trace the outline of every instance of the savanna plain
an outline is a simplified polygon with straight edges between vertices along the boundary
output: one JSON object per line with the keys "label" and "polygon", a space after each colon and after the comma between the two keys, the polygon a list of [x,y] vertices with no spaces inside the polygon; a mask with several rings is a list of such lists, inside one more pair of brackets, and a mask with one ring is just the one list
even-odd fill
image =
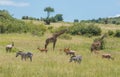
{"label": "savanna plain", "polygon": [[[90,47],[94,39],[100,36],[94,36],[89,38],[84,36],[78,35],[80,36],[71,36],[72,38],[71,40],[67,40],[58,38],[55,50],[53,52],[52,45],[53,44],[49,44],[48,47],[48,51],[47,53],[41,52],[37,49],[37,47],[44,48],[45,40],[45,39],[52,34],[49,33],[44,35],[40,37],[31,35],[32,34],[26,33],[27,34],[21,33],[22,34],[16,33],[12,33],[10,34],[0,34],[0,77],[120,77],[120,38],[113,37],[109,36],[105,38],[105,49],[99,51],[99,54],[95,54],[90,52]],[[33,60],[31,63],[28,58],[25,62],[24,60],[22,61],[20,57],[20,56],[16,58],[15,55],[17,54],[14,52],[10,53],[6,53],[5,48],[5,46],[13,41],[15,44],[13,50],[21,50],[27,52],[29,52],[28,51],[33,53]],[[75,50],[77,55],[81,55],[83,58],[80,64],[79,63],[69,62],[70,56],[65,54],[63,50],[63,49],[67,47],[69,47],[71,50]],[[103,25],[98,25],[102,28],[103,32],[105,32],[108,30],[114,30],[120,28],[119,26],[114,26],[108,25],[107,27]],[[114,58],[114,60],[102,59],[101,55],[104,53],[110,53]]]}

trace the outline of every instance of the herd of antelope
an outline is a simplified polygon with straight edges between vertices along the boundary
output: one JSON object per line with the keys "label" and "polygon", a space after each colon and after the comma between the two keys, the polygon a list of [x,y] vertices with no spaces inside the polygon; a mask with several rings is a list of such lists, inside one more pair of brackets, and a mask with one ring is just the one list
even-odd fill
{"label": "herd of antelope", "polygon": [[[54,50],[57,39],[57,37],[61,35],[62,34],[68,30],[66,29],[64,30],[63,30],[57,33],[53,34],[53,36],[49,38],[46,39],[45,44],[45,48],[38,48],[40,47],[37,48],[39,51],[47,53],[48,51],[47,47],[50,42],[54,43],[53,44],[53,50]],[[69,48],[66,48],[59,50],[62,51],[67,55],[70,55],[71,56],[69,62],[73,62],[72,61],[80,63],[82,60],[82,56],[80,55],[76,55],[76,51],[72,50]],[[98,54],[97,50],[99,49],[102,43],[101,42],[105,36],[104,34],[100,39],[101,40],[95,41],[91,44],[91,52],[95,52],[93,53]],[[27,58],[31,59],[29,60],[32,61],[32,56],[34,55],[30,52],[27,52],[19,51],[16,53],[16,57],[18,57],[20,55],[21,56],[21,60],[26,60]],[[14,46],[14,42],[12,42],[12,44],[7,45],[6,48],[6,52],[11,52],[11,51]],[[111,55],[112,54],[107,54],[109,53],[105,54],[102,54],[101,58],[102,57],[103,58],[115,60],[114,59]]]}

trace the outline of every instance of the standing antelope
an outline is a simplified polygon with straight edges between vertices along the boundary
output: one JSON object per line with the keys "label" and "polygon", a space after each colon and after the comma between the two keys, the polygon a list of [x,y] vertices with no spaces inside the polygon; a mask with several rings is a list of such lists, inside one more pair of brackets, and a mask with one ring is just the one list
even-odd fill
{"label": "standing antelope", "polygon": [[114,60],[114,58],[110,55],[112,54],[102,54],[102,58],[110,59]]}
{"label": "standing antelope", "polygon": [[48,50],[44,48],[42,49],[38,47],[37,49],[41,51],[42,52],[46,52],[46,54]]}
{"label": "standing antelope", "polygon": [[71,55],[75,56],[75,51],[71,50],[68,48],[64,48],[64,52],[65,52],[67,56],[68,54]]}
{"label": "standing antelope", "polygon": [[6,48],[6,52],[11,52],[12,49],[14,45],[14,42],[12,42],[12,44],[7,45]]}

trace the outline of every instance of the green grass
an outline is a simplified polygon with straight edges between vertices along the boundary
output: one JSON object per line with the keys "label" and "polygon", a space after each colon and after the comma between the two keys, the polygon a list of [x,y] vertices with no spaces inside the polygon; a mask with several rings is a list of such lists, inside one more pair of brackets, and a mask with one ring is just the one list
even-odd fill
{"label": "green grass", "polygon": [[[101,53],[97,55],[90,53],[90,46],[93,41],[93,39],[97,37],[94,37],[90,38],[79,36],[72,36],[72,40],[70,40],[58,39],[55,51],[52,50],[52,44],[49,44],[48,47],[48,53],[43,53],[37,50],[37,47],[43,48],[44,46],[45,40],[48,36],[48,34],[45,35],[41,37],[33,36],[29,34],[1,34],[0,37],[0,77],[119,77],[120,75],[120,47],[120,42],[119,38],[116,38],[108,37],[104,40],[106,40],[106,49],[99,52]],[[19,49],[17,50],[22,50],[26,52],[29,51],[33,53],[33,60],[31,63],[29,60],[25,61],[21,61],[20,57],[15,58],[15,53],[6,53],[5,50],[5,46],[13,41],[15,43],[15,47],[13,47]],[[66,47],[70,47],[71,49],[76,51],[76,54],[84,56],[82,61],[81,64],[73,63],[75,62],[69,63],[69,60],[70,56],[64,55],[66,54],[62,51],[59,50],[64,48]],[[101,56],[102,53],[111,53],[115,59],[116,60],[110,60],[102,59]]]}

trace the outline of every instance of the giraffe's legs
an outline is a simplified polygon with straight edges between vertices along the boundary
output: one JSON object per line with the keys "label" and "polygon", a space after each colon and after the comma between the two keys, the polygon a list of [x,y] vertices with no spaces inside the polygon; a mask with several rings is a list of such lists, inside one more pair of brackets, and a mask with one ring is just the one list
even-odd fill
{"label": "giraffe's legs", "polygon": [[45,50],[47,48],[48,44],[47,42],[45,45]]}
{"label": "giraffe's legs", "polygon": [[46,49],[49,43],[49,39],[47,39],[45,45],[45,49]]}
{"label": "giraffe's legs", "polygon": [[57,39],[56,38],[53,42],[53,50],[54,50],[56,43]]}

